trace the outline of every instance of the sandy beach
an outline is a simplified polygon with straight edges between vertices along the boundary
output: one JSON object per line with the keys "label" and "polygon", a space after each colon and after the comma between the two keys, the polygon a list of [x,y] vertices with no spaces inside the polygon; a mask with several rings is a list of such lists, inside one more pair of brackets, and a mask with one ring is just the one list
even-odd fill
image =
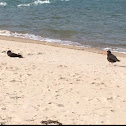
{"label": "sandy beach", "polygon": [[[126,54],[113,53],[122,61],[117,63],[112,66],[108,63],[106,54],[104,55],[105,51],[85,48],[86,49],[80,49],[76,47],[67,46],[45,43],[40,42],[26,39],[22,39],[9,37],[2,37],[1,35],[0,40],[0,87],[0,124],[15,124],[20,125],[24,124],[43,125],[42,121],[46,121],[51,120],[59,122],[64,125],[69,124],[73,125],[90,124],[126,124],[126,94],[125,96],[126,88]],[[6,51],[8,50],[17,53],[21,53],[25,58],[12,58],[7,56]]]}

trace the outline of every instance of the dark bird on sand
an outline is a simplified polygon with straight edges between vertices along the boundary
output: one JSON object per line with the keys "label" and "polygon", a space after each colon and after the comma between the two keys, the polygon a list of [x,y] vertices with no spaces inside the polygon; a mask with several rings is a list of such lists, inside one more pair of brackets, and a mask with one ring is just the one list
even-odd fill
{"label": "dark bird on sand", "polygon": [[20,54],[13,53],[9,50],[8,49],[7,54],[9,57],[17,57],[22,58],[24,57]]}
{"label": "dark bird on sand", "polygon": [[116,56],[112,54],[110,50],[108,50],[107,53],[107,60],[112,63],[119,62],[121,61],[119,59],[118,60]]}

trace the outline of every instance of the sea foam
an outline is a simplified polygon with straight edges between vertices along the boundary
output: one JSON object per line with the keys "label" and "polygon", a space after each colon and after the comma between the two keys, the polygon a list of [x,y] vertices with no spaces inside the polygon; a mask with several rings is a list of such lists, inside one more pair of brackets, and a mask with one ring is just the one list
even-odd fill
{"label": "sea foam", "polygon": [[5,2],[0,2],[0,6],[6,6],[8,4]]}
{"label": "sea foam", "polygon": [[27,3],[29,4],[23,4],[17,5],[18,7],[25,6],[23,7],[30,6],[31,6],[31,3]]}
{"label": "sea foam", "polygon": [[33,2],[35,3],[34,4],[38,5],[39,4],[51,3],[50,2],[49,0],[42,1],[40,0],[37,0]]}
{"label": "sea foam", "polygon": [[[46,4],[50,4],[51,2],[51,0],[36,0],[33,2],[25,4],[20,4],[16,6],[20,7],[25,7],[37,5]],[[65,1],[68,2],[66,1],[71,1],[69,0],[58,0],[63,2]],[[55,0],[53,1],[57,2]]]}
{"label": "sea foam", "polygon": [[47,4],[51,2],[48,0],[40,1],[42,0],[37,0],[31,3],[24,4],[16,5],[19,7],[24,7],[29,6],[42,4]]}

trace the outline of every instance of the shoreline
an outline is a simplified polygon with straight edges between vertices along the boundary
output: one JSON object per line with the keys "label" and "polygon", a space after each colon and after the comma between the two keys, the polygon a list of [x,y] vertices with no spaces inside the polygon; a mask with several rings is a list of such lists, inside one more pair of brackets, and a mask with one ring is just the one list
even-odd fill
{"label": "shoreline", "polygon": [[[82,47],[71,45],[65,45],[57,43],[45,42],[47,41],[43,42],[45,41],[34,40],[26,38],[15,37],[9,36],[0,35],[0,40],[4,40],[8,41],[19,42],[26,43],[39,44],[51,46],[65,48],[77,50],[80,50],[90,52],[101,54],[105,54],[105,50],[99,48],[87,47]],[[126,54],[117,52],[113,52],[113,54],[114,54],[121,57],[126,57]]]}

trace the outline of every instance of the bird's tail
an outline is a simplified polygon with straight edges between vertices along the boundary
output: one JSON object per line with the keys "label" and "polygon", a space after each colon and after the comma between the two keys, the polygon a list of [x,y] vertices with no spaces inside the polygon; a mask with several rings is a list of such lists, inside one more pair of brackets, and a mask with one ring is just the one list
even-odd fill
{"label": "bird's tail", "polygon": [[120,62],[120,60],[116,60],[119,62]]}
{"label": "bird's tail", "polygon": [[19,55],[19,58],[25,58],[21,55]]}

